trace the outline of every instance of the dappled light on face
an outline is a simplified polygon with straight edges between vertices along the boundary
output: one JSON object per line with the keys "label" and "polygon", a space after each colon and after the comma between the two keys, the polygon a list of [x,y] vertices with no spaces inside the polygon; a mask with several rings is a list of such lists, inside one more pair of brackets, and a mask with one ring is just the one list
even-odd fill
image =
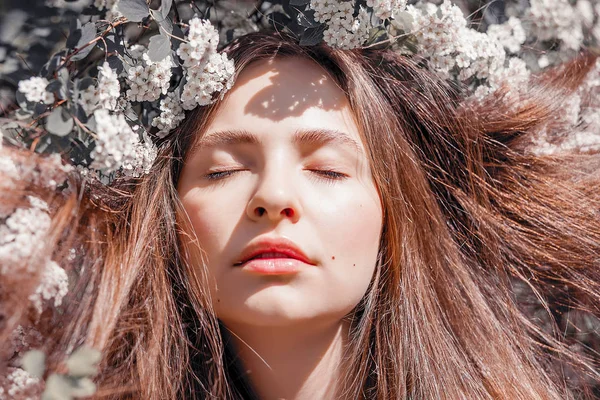
{"label": "dappled light on face", "polygon": [[278,60],[277,67],[272,62],[265,62],[248,67],[236,85],[242,85],[250,82],[261,75],[267,73],[269,77],[269,84],[256,93],[248,102],[244,110],[245,113],[277,121],[293,116],[300,116],[309,108],[316,107],[326,110],[341,109],[344,104],[343,94],[333,92],[330,84],[332,79],[325,71],[319,68],[311,68],[311,61],[298,58]]}

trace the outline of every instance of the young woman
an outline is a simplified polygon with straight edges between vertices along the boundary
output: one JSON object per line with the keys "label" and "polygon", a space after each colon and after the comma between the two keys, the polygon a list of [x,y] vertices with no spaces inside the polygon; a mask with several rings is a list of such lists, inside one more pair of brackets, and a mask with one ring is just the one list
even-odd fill
{"label": "young woman", "polygon": [[[576,89],[596,60],[585,56],[536,80],[527,96],[513,97],[504,88],[483,102],[470,101],[415,60],[384,50],[341,51],[322,46],[302,47],[284,34],[257,33],[241,37],[225,49],[236,64],[236,83],[223,100],[192,112],[170,142],[166,142],[150,174],[135,182],[118,182],[109,188],[84,185],[75,179],[72,193],[53,215],[52,257],[78,274],[77,286],[61,313],[44,316],[39,324],[49,365],[56,365],[77,346],[84,343],[102,352],[96,397],[148,399],[537,399],[594,398],[598,358],[577,350],[563,336],[555,310],[562,303],[600,316],[600,223],[600,183],[598,154],[537,156],[530,150],[535,133],[557,130],[562,100]],[[537,297],[548,312],[529,316],[518,295]],[[18,193],[44,195],[31,186]],[[4,326],[6,332],[17,324],[17,316]],[[22,316],[23,304],[12,315]]]}

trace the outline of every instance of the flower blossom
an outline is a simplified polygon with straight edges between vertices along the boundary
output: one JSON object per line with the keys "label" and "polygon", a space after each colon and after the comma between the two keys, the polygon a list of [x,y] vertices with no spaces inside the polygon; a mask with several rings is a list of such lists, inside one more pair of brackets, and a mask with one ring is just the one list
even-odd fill
{"label": "flower blossom", "polygon": [[429,3],[422,3],[407,6],[406,11],[396,19],[392,20],[392,34],[396,34],[400,31],[407,32],[412,32],[417,40],[418,48],[418,53],[429,60],[430,68],[446,79],[455,78],[466,81],[474,77],[481,79],[489,79],[504,68],[506,54],[500,41],[484,33],[470,29],[460,8],[445,0],[440,6]]}
{"label": "flower blossom", "polygon": [[571,6],[568,0],[530,0],[530,7],[525,14],[525,18],[529,21],[531,25],[530,29],[532,34],[542,41],[559,39],[567,49],[578,50],[583,42],[583,33],[581,20],[575,8]]}
{"label": "flower blossom", "polygon": [[170,92],[160,103],[161,114],[153,119],[152,126],[158,127],[160,130],[157,135],[159,138],[163,138],[173,129],[179,125],[184,118],[184,111],[174,92]]}
{"label": "flower blossom", "polygon": [[[342,49],[353,49],[361,46],[368,37],[370,28],[370,17],[366,9],[361,8],[356,19],[354,16],[355,1],[319,0],[311,0],[309,7],[315,11],[314,17],[317,22],[326,23],[327,27],[323,34],[323,39],[329,46]],[[387,11],[383,11],[381,15],[387,15]],[[390,11],[393,7],[390,2]],[[372,5],[376,5],[374,1]]]}
{"label": "flower blossom", "polygon": [[107,61],[98,67],[99,76],[97,86],[92,85],[79,92],[79,102],[87,115],[91,115],[93,111],[99,108],[105,108],[111,110],[117,110],[117,103],[121,93],[117,73],[110,66]]}
{"label": "flower blossom", "polygon": [[407,2],[406,0],[367,0],[367,6],[373,8],[375,16],[381,19],[390,19],[392,16],[394,14],[404,10],[406,8]]}
{"label": "flower blossom", "polygon": [[129,170],[134,170],[140,162],[147,161],[144,157],[139,154],[144,149],[140,149],[140,142],[137,135],[127,123],[123,114],[111,115],[107,109],[99,109],[94,112],[94,117],[96,124],[96,146],[90,155],[94,160],[90,167],[99,170],[107,174],[116,171],[123,166],[127,164]]}
{"label": "flower blossom", "polygon": [[129,68],[127,75],[127,80],[130,87],[127,91],[127,96],[130,101],[140,102],[157,100],[161,94],[166,94],[170,85],[170,81],[172,74],[171,69],[174,65],[170,55],[158,62],[151,61],[145,47],[140,45],[131,46],[139,52],[131,54],[142,55],[138,58],[134,58],[137,64]]}
{"label": "flower blossom", "polygon": [[46,88],[49,82],[46,78],[38,77],[32,77],[26,80],[21,80],[18,84],[18,90],[25,95],[27,101],[34,102],[42,102],[46,104],[52,104],[54,101],[54,95],[46,90]]}
{"label": "flower blossom", "polygon": [[40,283],[33,294],[29,298],[40,315],[43,310],[43,301],[54,299],[53,305],[56,307],[61,305],[64,297],[68,291],[68,278],[64,269],[60,267],[55,261],[48,261],[41,276]]}
{"label": "flower blossom", "polygon": [[218,41],[218,33],[209,21],[203,21],[196,17],[190,20],[190,29],[185,42],[179,46],[177,53],[183,61],[184,71],[187,80],[183,88],[181,99],[183,109],[188,110],[194,109],[197,105],[204,106],[214,102],[215,94],[220,92],[221,96],[233,86],[234,63],[226,55],[217,51]]}
{"label": "flower blossom", "polygon": [[51,220],[48,214],[48,205],[41,199],[29,196],[31,208],[19,208],[9,215],[3,225],[0,225],[0,275],[11,273],[33,257],[39,256],[39,252],[44,248],[44,239],[50,228]]}
{"label": "flower blossom", "polygon": [[520,51],[521,46],[526,40],[526,34],[520,20],[515,17],[511,17],[503,24],[493,24],[488,27],[487,35],[499,41],[504,47],[507,50],[511,53],[516,53]]}
{"label": "flower blossom", "polygon": [[[14,399],[18,398],[21,399],[31,399],[40,398],[42,390],[42,386],[40,381],[38,378],[31,375],[21,368],[9,368],[7,372],[10,372],[0,381],[3,381],[0,387],[0,399]],[[4,397],[5,394],[9,397]]]}

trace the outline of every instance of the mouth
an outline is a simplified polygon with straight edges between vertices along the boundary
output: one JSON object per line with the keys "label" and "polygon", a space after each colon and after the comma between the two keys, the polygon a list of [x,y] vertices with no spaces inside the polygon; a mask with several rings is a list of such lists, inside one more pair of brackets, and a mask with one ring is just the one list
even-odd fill
{"label": "mouth", "polygon": [[275,251],[260,253],[245,260],[235,263],[234,266],[240,266],[254,260],[295,260],[304,261],[297,258],[293,255],[287,254],[283,252]]}
{"label": "mouth", "polygon": [[251,243],[233,265],[235,267],[240,267],[244,270],[256,273],[268,275],[276,275],[296,273],[302,269],[315,264],[304,253],[301,249],[292,242],[283,238],[275,239],[262,239]]}

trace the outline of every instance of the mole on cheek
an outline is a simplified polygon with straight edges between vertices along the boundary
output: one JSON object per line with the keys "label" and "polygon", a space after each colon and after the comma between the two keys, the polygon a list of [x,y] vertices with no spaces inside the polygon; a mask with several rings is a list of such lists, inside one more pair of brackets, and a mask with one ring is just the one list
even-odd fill
{"label": "mole on cheek", "polygon": [[335,256],[332,256],[331,259],[334,260],[335,260]]}

